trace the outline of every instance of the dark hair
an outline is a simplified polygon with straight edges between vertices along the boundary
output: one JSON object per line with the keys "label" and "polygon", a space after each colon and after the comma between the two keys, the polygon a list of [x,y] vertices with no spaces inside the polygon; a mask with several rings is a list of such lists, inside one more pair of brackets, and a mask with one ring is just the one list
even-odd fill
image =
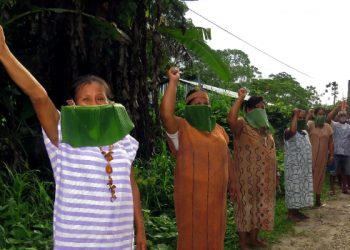
{"label": "dark hair", "polygon": [[259,96],[251,96],[243,105],[244,110],[246,113],[248,108],[251,109],[255,108],[255,106],[259,103],[263,101],[263,97]]}
{"label": "dark hair", "polygon": [[314,115],[318,115],[316,114],[321,110],[323,110],[325,112],[327,111],[322,107],[317,107],[316,109],[315,107],[314,114]]}
{"label": "dark hair", "polygon": [[75,99],[77,91],[80,87],[93,82],[96,82],[100,84],[105,88],[107,97],[110,101],[114,97],[110,88],[106,81],[99,77],[95,75],[84,75],[77,78],[72,85],[69,92],[69,98]]}

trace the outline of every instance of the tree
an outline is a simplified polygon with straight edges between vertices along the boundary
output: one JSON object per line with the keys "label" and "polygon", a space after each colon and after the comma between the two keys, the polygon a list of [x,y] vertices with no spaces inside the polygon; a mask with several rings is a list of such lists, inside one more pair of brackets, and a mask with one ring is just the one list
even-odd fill
{"label": "tree", "polygon": [[[224,79],[228,74],[225,66],[216,55],[211,55],[212,51],[204,41],[211,32],[192,26],[185,18],[186,5],[182,2],[177,0],[170,0],[92,1],[57,1],[45,2],[36,0],[22,1],[9,1],[2,2],[0,6],[0,21],[5,27],[8,43],[13,51],[46,88],[57,107],[66,104],[67,94],[71,84],[77,76],[85,74],[95,74],[100,76],[110,83],[115,96],[115,100],[125,105],[136,126],[133,133],[138,139],[147,142],[140,145],[140,152],[143,157],[150,157],[153,153],[157,138],[161,132],[161,128],[158,117],[158,87],[160,80],[161,70],[174,56],[168,47],[170,41],[188,54],[188,50],[203,60],[207,60],[208,65]],[[23,103],[25,97],[18,96],[19,103]],[[2,118],[9,119],[5,112]],[[7,77],[3,74],[3,80]]]}
{"label": "tree", "polygon": [[269,79],[254,79],[248,84],[246,86],[249,90],[249,95],[262,96],[267,103],[267,109],[269,120],[275,129],[276,141],[277,145],[281,146],[283,142],[283,133],[287,125],[290,121],[292,109],[296,107],[307,110],[319,102],[319,97],[315,88],[311,86],[304,88],[290,75],[284,72],[282,72],[275,75],[271,74]]}
{"label": "tree", "polygon": [[200,79],[202,82],[216,86],[228,88],[235,90],[238,90],[238,85],[232,85],[232,83],[239,83],[244,84],[251,81],[251,80],[260,75],[260,73],[257,68],[251,65],[249,58],[247,54],[240,50],[232,49],[227,49],[223,50],[216,50],[217,55],[219,56],[224,63],[228,66],[230,75],[228,80],[226,81],[221,80],[206,64],[198,60],[194,56],[193,64],[185,69],[185,77],[192,79]]}
{"label": "tree", "polygon": [[333,105],[335,105],[337,97],[339,93],[338,88],[338,83],[334,81],[335,82],[331,82],[327,84],[326,85],[325,93],[328,93],[329,90],[327,89],[330,89],[330,93],[332,97],[333,95]]}
{"label": "tree", "polygon": [[318,99],[316,90],[312,87],[303,88],[292,76],[284,72],[274,75],[270,75],[270,79],[255,79],[250,83],[246,85],[249,90],[249,94],[254,95],[263,96],[266,101],[272,104],[280,103],[284,103],[284,105],[291,107],[296,107],[304,109],[310,108]]}

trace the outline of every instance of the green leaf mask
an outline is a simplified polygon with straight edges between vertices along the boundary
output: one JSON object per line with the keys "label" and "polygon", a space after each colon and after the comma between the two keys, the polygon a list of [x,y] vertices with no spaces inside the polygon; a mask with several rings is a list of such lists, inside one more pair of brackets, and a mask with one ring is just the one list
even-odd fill
{"label": "green leaf mask", "polygon": [[61,109],[61,120],[62,142],[69,144],[73,147],[102,146],[113,144],[126,136],[135,127],[128,115],[123,105],[119,104],[106,104],[108,105],[88,106],[63,106]]}
{"label": "green leaf mask", "polygon": [[297,131],[307,130],[305,129],[307,129],[307,125],[306,120],[297,120]]}
{"label": "green leaf mask", "polygon": [[256,108],[251,111],[246,113],[245,112],[245,117],[248,123],[254,128],[262,128],[264,127],[269,129],[271,128],[271,124],[270,126],[267,116],[266,111],[265,109],[257,108]]}
{"label": "green leaf mask", "polygon": [[208,105],[187,105],[185,108],[184,112],[184,116],[187,122],[189,122],[192,126],[201,131],[206,132],[211,132],[215,127],[216,123],[215,119],[212,115],[212,111],[210,106]]}
{"label": "green leaf mask", "polygon": [[326,116],[324,115],[316,115],[315,118],[315,126],[317,127],[321,127],[326,121]]}

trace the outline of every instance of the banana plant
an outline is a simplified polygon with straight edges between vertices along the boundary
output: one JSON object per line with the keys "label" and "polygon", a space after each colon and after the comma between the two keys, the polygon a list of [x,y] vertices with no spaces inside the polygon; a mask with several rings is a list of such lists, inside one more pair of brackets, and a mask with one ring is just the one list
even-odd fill
{"label": "banana plant", "polygon": [[[185,30],[178,28],[162,26],[159,31],[162,35],[177,42],[204,62],[210,68],[224,81],[228,81],[230,77],[229,68],[216,53],[206,44],[205,40],[210,39],[211,37],[210,29],[207,29],[199,27],[190,27]],[[58,8],[37,8],[32,10],[31,10],[15,16],[3,24],[5,28],[21,18],[41,12],[53,12],[59,14],[69,13],[74,14],[81,15],[93,21],[95,25],[99,27],[106,35],[119,42],[126,44],[133,43],[127,33],[117,27],[116,23],[107,21],[106,19],[97,16],[91,15],[81,11]]]}

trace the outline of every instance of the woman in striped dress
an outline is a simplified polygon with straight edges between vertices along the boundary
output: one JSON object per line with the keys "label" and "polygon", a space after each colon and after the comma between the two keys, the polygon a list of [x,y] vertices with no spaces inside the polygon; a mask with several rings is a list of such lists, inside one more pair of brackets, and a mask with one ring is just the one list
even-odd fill
{"label": "woman in striped dress", "polygon": [[[134,244],[134,224],[136,228],[136,241],[137,249],[146,249],[146,242],[138,188],[133,176],[132,163],[135,157],[138,146],[138,142],[128,134],[113,144],[100,147],[78,147],[74,148],[70,145],[62,142],[60,123],[61,116],[42,85],[36,80],[14,56],[6,45],[5,38],[2,27],[0,25],[0,60],[8,73],[17,86],[29,97],[33,105],[43,130],[45,144],[52,166],[56,185],[54,211],[54,249],[132,249]],[[79,106],[94,106],[108,104],[110,91],[107,84],[101,79],[93,76],[80,79],[75,85],[74,103]]]}

